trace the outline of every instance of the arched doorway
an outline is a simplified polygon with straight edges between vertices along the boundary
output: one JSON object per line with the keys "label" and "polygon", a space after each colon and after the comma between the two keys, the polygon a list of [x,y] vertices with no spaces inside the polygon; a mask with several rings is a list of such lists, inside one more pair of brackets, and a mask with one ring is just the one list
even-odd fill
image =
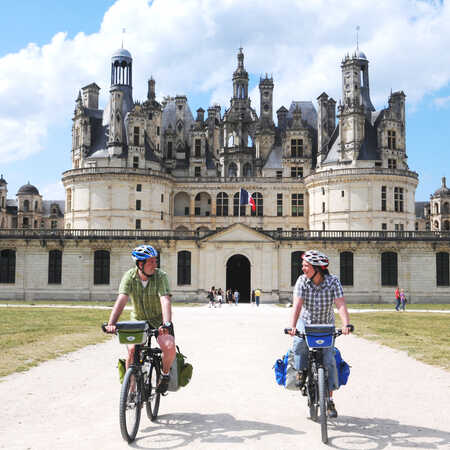
{"label": "arched doorway", "polygon": [[242,254],[237,254],[228,259],[226,269],[226,289],[237,289],[240,294],[240,301],[245,302],[250,302],[250,276],[251,272],[249,259]]}

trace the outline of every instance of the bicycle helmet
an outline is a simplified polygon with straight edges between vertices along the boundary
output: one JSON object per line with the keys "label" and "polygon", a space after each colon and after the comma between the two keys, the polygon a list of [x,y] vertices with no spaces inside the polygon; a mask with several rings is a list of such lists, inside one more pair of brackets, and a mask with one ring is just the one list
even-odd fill
{"label": "bicycle helmet", "polygon": [[157,250],[153,247],[149,245],[141,245],[137,247],[130,253],[132,253],[132,257],[136,262],[139,261],[144,261],[149,258],[158,256],[158,254]]}
{"label": "bicycle helmet", "polygon": [[314,266],[318,266],[322,268],[322,269],[326,269],[328,267],[329,263],[328,257],[324,254],[316,250],[308,250],[307,252],[303,253],[302,258],[304,260]]}

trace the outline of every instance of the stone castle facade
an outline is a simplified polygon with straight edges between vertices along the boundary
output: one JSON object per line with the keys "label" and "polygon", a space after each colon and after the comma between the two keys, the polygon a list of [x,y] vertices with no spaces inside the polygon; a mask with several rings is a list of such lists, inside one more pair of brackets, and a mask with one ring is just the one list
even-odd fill
{"label": "stone castle facade", "polygon": [[[161,251],[160,264],[170,275],[175,299],[201,299],[210,286],[239,288],[246,299],[253,288],[260,287],[263,301],[277,301],[290,298],[293,283],[300,272],[300,254],[309,248],[319,248],[330,256],[332,271],[342,277],[348,299],[359,302],[391,300],[393,287],[399,284],[421,301],[449,301],[449,273],[450,233],[438,231],[448,229],[450,195],[445,185],[431,197],[431,207],[414,203],[419,176],[408,167],[405,140],[405,93],[391,92],[387,108],[376,112],[370,99],[369,60],[359,49],[342,60],[342,98],[338,104],[324,92],[317,99],[317,109],[311,101],[292,101],[289,107],[278,107],[274,123],[274,80],[267,75],[259,81],[260,111],[253,109],[248,93],[249,78],[241,48],[237,55],[237,65],[232,77],[232,99],[223,113],[220,105],[197,109],[195,118],[185,96],[167,97],[160,103],[156,99],[156,80],[149,79],[147,98],[141,102],[132,99],[132,56],[123,48],[112,54],[110,96],[105,110],[99,109],[99,87],[95,82],[82,88],[76,102],[73,119],[72,168],[62,174],[66,195],[63,230],[51,233],[44,230],[25,243],[13,232],[0,234],[9,259],[13,251],[17,274],[27,267],[30,254],[45,256],[35,281],[19,275],[10,289],[11,297],[113,298],[121,274],[130,264],[129,250],[142,241],[151,242]],[[240,203],[240,188],[252,194],[256,207],[254,211]],[[44,281],[57,266],[59,284]],[[420,269],[413,261],[421,259]]]}

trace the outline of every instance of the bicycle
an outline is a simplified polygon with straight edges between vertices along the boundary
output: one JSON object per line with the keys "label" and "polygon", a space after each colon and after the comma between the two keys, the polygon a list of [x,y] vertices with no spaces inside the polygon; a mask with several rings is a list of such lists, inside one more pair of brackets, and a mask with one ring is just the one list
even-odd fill
{"label": "bicycle", "polygon": [[[302,382],[298,383],[298,387],[304,396],[307,396],[310,415],[310,419],[317,422],[320,418],[322,443],[328,443],[327,414],[328,405],[330,400],[328,385],[328,374],[323,362],[323,349],[333,347],[335,338],[342,334],[342,329],[335,329],[334,325],[322,324],[305,326],[305,333],[300,333],[297,329],[296,336],[302,338],[306,341],[309,350],[308,361],[308,367],[305,372],[306,377],[302,377]],[[354,329],[353,325],[347,325],[351,333]],[[291,331],[291,328],[287,328],[283,331],[287,334]]]}
{"label": "bicycle", "polygon": [[[161,395],[155,391],[161,375],[162,361],[161,355],[163,351],[158,347],[151,347],[151,340],[158,337],[158,329],[152,329],[148,321],[127,321],[116,323],[117,332],[121,343],[130,344],[136,344],[133,363],[129,367],[124,376],[120,395],[119,412],[120,429],[123,439],[129,442],[133,442],[138,432],[143,404],[145,403],[147,415],[151,421],[155,421],[158,415]],[[105,333],[107,323],[103,323],[102,329]]]}

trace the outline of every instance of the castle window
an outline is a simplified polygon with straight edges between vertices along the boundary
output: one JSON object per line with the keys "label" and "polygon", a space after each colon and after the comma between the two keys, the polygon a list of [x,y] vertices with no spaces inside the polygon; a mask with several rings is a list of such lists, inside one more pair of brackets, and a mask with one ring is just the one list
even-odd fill
{"label": "castle window", "polygon": [[277,179],[281,179],[282,177],[283,172],[281,171],[276,171],[276,177]]}
{"label": "castle window", "polygon": [[322,190],[321,188],[322,192],[322,195],[325,195],[325,190],[322,186]]}
{"label": "castle window", "polygon": [[140,140],[140,132],[139,127],[134,127],[134,144],[135,146],[139,146]]}
{"label": "castle window", "polygon": [[29,219],[28,217],[24,217],[23,219],[22,226],[24,228],[29,228]]}
{"label": "castle window", "polygon": [[381,282],[382,286],[397,286],[398,282],[398,272],[397,257],[397,253],[393,252],[384,252],[381,256],[381,275],[382,279]]}
{"label": "castle window", "polygon": [[141,192],[142,190],[142,186],[141,184],[137,184],[136,186],[136,190],[137,192]]}
{"label": "castle window", "polygon": [[[51,229],[57,229],[58,222],[56,220],[52,220],[51,223]],[[37,225],[37,223],[35,223],[35,228]]]}
{"label": "castle window", "polygon": [[193,169],[195,169],[195,177],[200,177],[201,175],[201,167],[197,166]]}
{"label": "castle window", "polygon": [[387,209],[387,188],[386,186],[382,186],[381,189],[381,209],[382,211],[386,211]]}
{"label": "castle window", "polygon": [[187,251],[178,251],[177,278],[177,285],[191,285],[191,252]]}
{"label": "castle window", "polygon": [[23,204],[23,208],[24,212],[29,212],[30,207],[29,206],[29,200],[25,200]]}
{"label": "castle window", "polygon": [[342,285],[346,285],[351,286],[353,285],[353,252],[340,252],[340,280]]}
{"label": "castle window", "polygon": [[417,222],[415,222],[415,231],[419,231],[419,223]]}
{"label": "castle window", "polygon": [[395,224],[395,231],[404,231],[404,224]]}
{"label": "castle window", "polygon": [[388,159],[388,168],[391,169],[396,169],[397,167],[397,161],[394,159]]}
{"label": "castle window", "polygon": [[291,157],[295,158],[299,157],[303,157],[303,140],[301,139],[291,139]]}
{"label": "castle window", "polygon": [[240,192],[238,192],[234,194],[233,199],[233,215],[236,216],[245,216],[246,211],[246,207],[247,206],[243,205],[240,206]]}
{"label": "castle window", "polygon": [[61,284],[62,264],[62,252],[59,250],[52,250],[49,252],[48,275],[48,284]]}
{"label": "castle window", "polygon": [[136,219],[135,224],[135,228],[136,230],[140,230],[141,228],[141,219]]}
{"label": "castle window", "polygon": [[138,168],[139,166],[139,157],[135,156],[134,158],[133,156],[133,168]]}
{"label": "castle window", "polygon": [[382,223],[381,226],[382,231],[386,231],[387,229],[387,223]]}
{"label": "castle window", "polygon": [[251,216],[263,216],[263,198],[262,194],[258,192],[254,192],[252,195],[252,199],[253,198],[255,202],[256,209],[255,211],[251,210]]}
{"label": "castle window", "polygon": [[75,148],[78,148],[80,144],[80,133],[79,128],[76,128],[75,131]]}
{"label": "castle window", "polygon": [[164,214],[162,210],[160,214],[160,219],[163,220],[164,220]]}
{"label": "castle window", "polygon": [[322,201],[322,213],[325,213],[325,206],[326,206],[324,201],[323,203]]}
{"label": "castle window", "polygon": [[231,177],[237,177],[237,165],[233,162],[229,164],[228,169],[228,176]]}
{"label": "castle window", "polygon": [[167,157],[168,159],[172,159],[172,143],[170,140],[167,144]]}
{"label": "castle window", "polygon": [[141,200],[136,200],[136,210],[141,210]]}
{"label": "castle window", "polygon": [[164,194],[161,194],[161,203],[164,203]]}
{"label": "castle window", "polygon": [[283,194],[281,193],[277,193],[277,216],[282,216],[283,214]]}
{"label": "castle window", "polygon": [[303,176],[303,167],[297,166],[292,166],[291,169],[291,177],[294,178],[302,178]]}
{"label": "castle window", "polygon": [[291,194],[291,215],[296,217],[305,215],[304,214],[304,198],[303,194],[297,193],[299,194]]}
{"label": "castle window", "polygon": [[252,167],[250,163],[246,163],[243,168],[243,174],[245,177],[249,177],[252,176]]}
{"label": "castle window", "polygon": [[396,132],[392,130],[388,130],[388,148],[392,150],[395,150],[396,148]]}
{"label": "castle window", "polygon": [[72,190],[69,188],[67,191],[67,211],[71,211],[72,207]]}
{"label": "castle window", "polygon": [[221,192],[217,195],[216,202],[216,216],[228,216],[228,196],[225,192]]}
{"label": "castle window", "polygon": [[343,191],[341,191],[341,197],[344,197],[345,196],[345,192]]}
{"label": "castle window", "polygon": [[16,251],[7,249],[0,251],[0,283],[9,283],[14,284],[15,282],[16,254]]}
{"label": "castle window", "polygon": [[195,157],[199,158],[201,155],[201,139],[195,139]]}
{"label": "castle window", "polygon": [[299,276],[303,274],[302,267],[302,256],[304,252],[302,251],[296,251],[291,253],[291,286],[294,286]]}
{"label": "castle window", "polygon": [[437,286],[450,286],[449,273],[449,253],[445,252],[440,252],[436,254],[436,274]]}
{"label": "castle window", "polygon": [[153,114],[151,111],[148,115],[148,119],[151,120],[153,119]]}
{"label": "castle window", "polygon": [[397,212],[403,212],[404,208],[403,197],[403,188],[398,187],[394,187],[394,210]]}
{"label": "castle window", "polygon": [[322,230],[325,231],[326,229],[326,227],[325,222],[322,222]]}
{"label": "castle window", "polygon": [[156,135],[159,136],[160,134],[160,129],[159,125],[156,129]]}
{"label": "castle window", "polygon": [[109,284],[110,280],[110,255],[109,251],[103,250],[98,250],[94,252],[94,267],[93,265],[94,273],[94,284],[96,285]]}

